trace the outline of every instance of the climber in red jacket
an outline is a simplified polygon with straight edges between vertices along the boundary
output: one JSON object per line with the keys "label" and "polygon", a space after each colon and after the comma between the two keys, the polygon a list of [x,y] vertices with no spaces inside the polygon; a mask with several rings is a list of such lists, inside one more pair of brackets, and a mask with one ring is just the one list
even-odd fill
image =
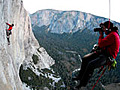
{"label": "climber in red jacket", "polygon": [[[120,41],[118,32],[118,28],[117,27],[113,27],[113,23],[109,21],[105,21],[107,22],[100,24],[101,28],[97,29],[99,30],[100,37],[99,35],[98,46],[99,49],[96,50],[86,55],[82,58],[82,62],[81,69],[78,76],[75,78],[72,79],[75,80],[79,80],[80,82],[80,84],[79,85],[75,87],[75,90],[77,90],[77,89],[83,87],[81,86],[85,87],[87,84],[94,71],[95,68],[99,68],[100,67],[109,64],[107,63],[111,63],[109,65],[111,66],[112,65],[116,62],[115,59],[116,58],[119,51]],[[104,32],[106,35],[106,37],[104,37]]]}
{"label": "climber in red jacket", "polygon": [[[108,51],[110,55],[115,59],[116,58],[119,51],[120,40],[119,39],[118,28],[117,27],[113,27],[113,24],[110,22],[110,27],[108,26],[109,22],[109,21],[108,21],[104,23],[103,28],[104,31],[107,36],[104,38],[103,33],[104,32],[100,32],[100,34],[98,42],[99,47],[102,48],[107,47],[107,53]],[[111,29],[109,29],[105,27],[109,27]]]}
{"label": "climber in red jacket", "polygon": [[15,24],[10,25],[9,23],[5,23],[10,26],[9,27],[7,30],[9,35],[12,34],[11,31],[14,25]]}
{"label": "climber in red jacket", "polygon": [[8,27],[10,28],[6,29],[7,38],[8,42],[8,45],[10,45],[10,40],[9,39],[10,37],[9,36],[13,33],[11,31],[14,25],[15,24],[10,25],[9,23],[5,23],[10,26]]}

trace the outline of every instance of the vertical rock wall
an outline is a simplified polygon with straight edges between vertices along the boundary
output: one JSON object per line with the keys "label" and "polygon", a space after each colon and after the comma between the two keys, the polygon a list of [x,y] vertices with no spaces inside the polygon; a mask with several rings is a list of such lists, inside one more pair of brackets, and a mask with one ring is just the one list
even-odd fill
{"label": "vertical rock wall", "polygon": [[[39,45],[34,36],[32,32],[31,26],[31,22],[29,16],[29,15],[25,9],[23,7],[23,1],[21,0],[0,0],[0,35],[0,90],[23,90],[22,85],[22,83],[19,77],[19,70],[20,66],[23,62],[24,61],[31,60],[33,53],[36,53],[37,49],[38,47],[39,49]],[[10,44],[9,46],[7,41],[6,34],[6,28],[8,28],[6,24],[6,22],[10,23],[11,25],[13,22],[14,26],[12,30],[12,34],[10,37]],[[52,62],[51,64],[53,64]]]}

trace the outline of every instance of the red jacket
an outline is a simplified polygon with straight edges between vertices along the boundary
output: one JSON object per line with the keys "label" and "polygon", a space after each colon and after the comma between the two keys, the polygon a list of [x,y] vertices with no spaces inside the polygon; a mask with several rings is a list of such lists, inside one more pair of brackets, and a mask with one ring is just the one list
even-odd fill
{"label": "red jacket", "polygon": [[113,56],[114,60],[116,58],[119,51],[120,42],[119,35],[114,31],[113,31],[104,38],[102,34],[101,36],[100,34],[98,44],[100,48],[104,48],[107,47],[107,49],[110,55]]}
{"label": "red jacket", "polygon": [[5,24],[9,25],[9,28],[6,30],[12,30],[12,28],[13,26],[8,23]]}

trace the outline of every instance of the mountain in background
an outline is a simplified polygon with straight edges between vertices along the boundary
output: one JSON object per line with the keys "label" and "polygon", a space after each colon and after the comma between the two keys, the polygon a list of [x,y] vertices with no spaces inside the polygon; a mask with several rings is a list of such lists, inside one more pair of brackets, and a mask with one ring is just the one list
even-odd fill
{"label": "mountain in background", "polygon": [[[109,20],[109,19],[97,16],[87,13],[76,11],[61,11],[48,9],[46,10],[41,10],[34,13],[30,15],[33,26],[34,28],[34,26],[38,26],[40,27],[44,25],[49,27],[48,28],[47,31],[54,33],[62,34],[63,33],[73,33],[79,30],[81,31],[87,28],[87,29],[91,30],[92,33],[93,31],[93,29],[100,26],[99,25],[99,24],[105,21]],[[114,21],[112,21],[114,24],[115,25],[119,28],[120,28],[120,23],[118,23]]]}
{"label": "mountain in background", "polygon": [[[32,23],[32,26],[34,34],[38,41],[40,45],[44,47],[51,57],[54,58],[55,62],[56,63],[52,66],[53,70],[59,73],[61,77],[64,81],[65,84],[68,88],[71,84],[71,81],[72,71],[80,67],[81,62],[81,57],[90,52],[94,44],[97,43],[98,35],[99,34],[94,32],[94,28],[100,27],[99,26],[99,24],[108,20],[110,20],[109,19],[101,17],[86,13],[77,11],[63,11],[51,10],[47,9],[49,10],[40,10],[35,13],[30,15]],[[116,70],[113,70],[109,72],[106,72],[105,76],[101,79],[101,82],[105,85],[112,83],[120,82],[120,75],[119,77],[120,71],[119,73],[120,65],[119,61],[120,55],[119,53],[117,58],[118,64],[118,66]],[[89,89],[94,84],[97,78],[95,74],[96,73],[94,73],[93,77],[88,85]],[[112,21],[119,29],[120,27],[120,23],[118,23],[114,21]],[[103,85],[99,84],[98,85],[96,89],[101,89]]]}

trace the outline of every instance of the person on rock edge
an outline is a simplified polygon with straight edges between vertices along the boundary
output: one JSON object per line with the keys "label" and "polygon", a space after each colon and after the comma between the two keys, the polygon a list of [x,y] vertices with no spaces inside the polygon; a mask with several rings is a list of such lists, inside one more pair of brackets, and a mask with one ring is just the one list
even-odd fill
{"label": "person on rock edge", "polygon": [[[98,41],[98,47],[99,49],[92,52],[86,55],[82,58],[82,62],[81,69],[77,77],[73,78],[73,80],[79,80],[80,82],[80,84],[74,88],[76,89],[74,90],[78,90],[82,87],[85,87],[87,84],[94,71],[95,68],[99,68],[103,66],[108,65],[109,62],[109,67],[112,67],[112,64],[114,68],[116,65],[116,60],[115,60],[119,51],[120,41],[118,32],[118,28],[116,26],[114,27],[112,22],[108,21],[105,22],[100,24],[100,27],[102,27],[98,29],[100,29],[99,31],[96,27],[96,29],[99,33],[100,35]],[[104,38],[104,34],[105,32],[106,36]]]}
{"label": "person on rock edge", "polygon": [[14,25],[15,24],[10,25],[12,24],[6,23],[9,27],[10,28],[6,29],[7,37],[8,45],[10,45],[10,39],[9,41],[10,35],[13,33],[11,31]]}

